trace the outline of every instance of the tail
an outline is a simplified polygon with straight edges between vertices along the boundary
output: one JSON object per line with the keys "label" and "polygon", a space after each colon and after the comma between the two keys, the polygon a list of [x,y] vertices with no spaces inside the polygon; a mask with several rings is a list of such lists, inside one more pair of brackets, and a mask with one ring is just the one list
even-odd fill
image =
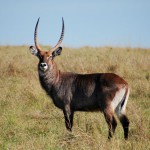
{"label": "tail", "polygon": [[125,91],[124,95],[119,103],[116,108],[115,111],[118,117],[119,118],[124,115],[125,115],[126,107],[129,95],[130,92],[129,89],[128,85],[125,89]]}

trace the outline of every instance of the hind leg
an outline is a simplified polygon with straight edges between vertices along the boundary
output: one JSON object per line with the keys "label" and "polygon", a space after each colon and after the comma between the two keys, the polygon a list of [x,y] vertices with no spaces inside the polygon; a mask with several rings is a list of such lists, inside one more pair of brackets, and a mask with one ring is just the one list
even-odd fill
{"label": "hind leg", "polygon": [[107,110],[104,111],[104,113],[105,119],[108,125],[109,132],[108,133],[108,139],[111,139],[113,134],[114,134],[115,130],[117,126],[117,122],[114,116],[113,112],[107,109]]}
{"label": "hind leg", "polygon": [[125,115],[123,115],[119,117],[119,119],[123,127],[124,131],[124,137],[126,141],[128,139],[129,125],[129,120],[127,116]]}

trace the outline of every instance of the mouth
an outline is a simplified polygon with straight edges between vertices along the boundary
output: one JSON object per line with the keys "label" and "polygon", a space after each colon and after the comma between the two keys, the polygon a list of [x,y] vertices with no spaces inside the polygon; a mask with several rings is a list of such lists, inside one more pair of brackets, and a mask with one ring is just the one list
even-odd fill
{"label": "mouth", "polygon": [[44,72],[48,69],[48,66],[43,66],[45,67],[40,67],[40,70]]}

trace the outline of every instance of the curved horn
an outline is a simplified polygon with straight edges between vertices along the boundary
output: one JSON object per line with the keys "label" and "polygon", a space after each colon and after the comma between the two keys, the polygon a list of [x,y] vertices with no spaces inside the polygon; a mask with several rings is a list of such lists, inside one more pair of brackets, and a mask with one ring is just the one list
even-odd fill
{"label": "curved horn", "polygon": [[38,51],[41,51],[41,49],[39,45],[38,44],[37,33],[39,20],[41,18],[39,17],[35,27],[34,38],[35,46]]}
{"label": "curved horn", "polygon": [[64,21],[62,17],[62,30],[60,38],[58,42],[51,50],[52,51],[53,51],[58,48],[61,44],[63,40],[64,34]]}

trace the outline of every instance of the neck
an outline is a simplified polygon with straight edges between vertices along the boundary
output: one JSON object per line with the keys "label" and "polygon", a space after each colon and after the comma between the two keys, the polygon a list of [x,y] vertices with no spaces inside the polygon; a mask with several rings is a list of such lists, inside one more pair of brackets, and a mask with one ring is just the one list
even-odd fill
{"label": "neck", "polygon": [[53,65],[51,65],[51,69],[50,67],[46,72],[43,72],[39,70],[39,77],[41,85],[46,91],[48,93],[50,92],[52,87],[56,85],[55,84],[59,81],[60,72],[57,68],[57,66],[53,61]]}

